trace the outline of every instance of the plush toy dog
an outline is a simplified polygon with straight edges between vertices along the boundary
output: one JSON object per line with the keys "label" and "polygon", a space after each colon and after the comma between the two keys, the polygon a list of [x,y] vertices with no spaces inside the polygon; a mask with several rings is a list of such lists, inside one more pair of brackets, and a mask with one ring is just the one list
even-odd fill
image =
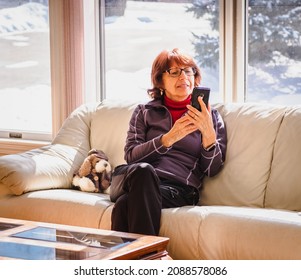
{"label": "plush toy dog", "polygon": [[109,162],[108,163],[108,158],[104,152],[100,150],[93,149],[89,151],[89,152],[83,163],[80,167],[76,174],[74,174],[72,182],[73,188],[78,189],[82,191],[89,192],[99,192],[108,193],[108,189],[110,185],[111,179],[111,166]]}

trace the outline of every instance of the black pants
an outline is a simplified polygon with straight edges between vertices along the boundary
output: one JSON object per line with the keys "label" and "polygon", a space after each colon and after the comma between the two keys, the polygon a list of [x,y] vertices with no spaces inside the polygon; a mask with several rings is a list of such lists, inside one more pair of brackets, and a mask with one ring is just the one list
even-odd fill
{"label": "black pants", "polygon": [[173,182],[159,178],[151,165],[146,163],[136,163],[138,164],[123,165],[116,168],[114,172],[112,184],[114,183],[114,176],[124,176],[123,184],[124,194],[119,197],[115,203],[112,214],[112,230],[152,235],[159,235],[161,212],[162,208],[180,207],[186,205],[194,205],[198,203],[199,196],[197,190],[193,187]]}

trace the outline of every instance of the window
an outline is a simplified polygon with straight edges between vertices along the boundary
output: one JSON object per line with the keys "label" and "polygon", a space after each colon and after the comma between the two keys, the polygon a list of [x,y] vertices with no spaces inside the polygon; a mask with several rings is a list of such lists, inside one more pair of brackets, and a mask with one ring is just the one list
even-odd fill
{"label": "window", "polygon": [[294,104],[301,104],[301,30],[301,0],[279,0],[275,1],[265,0],[232,1],[198,0],[148,1],[105,0],[105,17],[103,24],[104,42],[103,46],[104,50],[103,55],[107,98],[140,99],[146,98],[146,89],[150,87],[150,70],[152,61],[162,49],[178,47],[192,54],[198,62],[203,72],[203,85],[210,86],[213,92],[211,101],[278,103],[285,105]]}
{"label": "window", "polygon": [[291,105],[296,104],[301,104],[301,0],[279,0],[275,1],[259,0],[248,0],[248,35],[247,40],[248,52],[247,75],[247,88],[246,101],[275,103]]}
{"label": "window", "polygon": [[[203,78],[202,84],[212,88],[211,102],[232,101],[276,103],[284,104],[301,104],[301,0],[247,0],[243,1],[207,0],[161,0],[151,1],[115,0],[50,0],[0,0],[0,138],[18,137],[22,135],[22,139],[51,140],[51,130],[54,135],[68,114],[84,100],[89,102],[104,98],[133,100],[137,101],[148,100],[146,91],[150,86],[150,71],[153,60],[161,50],[178,47],[193,55],[201,67]],[[84,24],[84,33],[81,15],[83,7],[91,25]],[[48,10],[49,6],[52,38],[49,43]],[[50,81],[50,43],[52,63],[51,67],[52,85]],[[82,55],[83,48],[86,56],[84,61]],[[101,49],[99,60],[98,41]],[[84,75],[87,83],[82,81]],[[87,94],[83,99],[84,90]]]}
{"label": "window", "polygon": [[194,56],[202,71],[202,85],[211,87],[211,97],[216,100],[221,99],[220,91],[219,66],[219,1],[189,1],[183,0],[155,1],[105,0],[105,13],[103,21],[104,41],[105,78],[106,84],[106,98],[134,100],[139,101],[148,100],[147,89],[151,87],[150,80],[150,73],[153,60],[162,50],[167,49],[179,48]]}
{"label": "window", "polygon": [[52,127],[51,114],[51,96],[50,73],[50,48],[49,35],[48,12],[48,0],[32,1],[10,0],[0,1],[0,78],[0,137],[9,138],[16,138],[42,140],[50,140]]}

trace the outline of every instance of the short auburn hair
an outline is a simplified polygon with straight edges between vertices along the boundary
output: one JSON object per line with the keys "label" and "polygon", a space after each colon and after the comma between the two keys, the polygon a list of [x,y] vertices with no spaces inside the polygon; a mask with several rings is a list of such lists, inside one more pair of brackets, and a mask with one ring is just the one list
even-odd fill
{"label": "short auburn hair", "polygon": [[201,81],[201,74],[200,69],[192,57],[180,52],[178,48],[176,48],[171,51],[169,50],[163,50],[155,59],[152,66],[151,76],[151,80],[153,88],[147,90],[148,94],[154,99],[161,98],[161,94],[163,85],[162,77],[164,72],[169,69],[174,62],[179,65],[182,65],[186,67],[192,67],[196,70],[196,74],[194,75],[195,79],[195,86],[199,85]]}

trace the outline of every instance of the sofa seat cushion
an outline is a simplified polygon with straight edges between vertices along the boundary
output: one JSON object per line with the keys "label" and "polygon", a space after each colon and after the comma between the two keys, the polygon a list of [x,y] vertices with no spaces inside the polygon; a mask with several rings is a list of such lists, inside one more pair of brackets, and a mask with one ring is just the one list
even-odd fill
{"label": "sofa seat cushion", "polygon": [[164,209],[161,224],[160,235],[170,237],[170,242],[168,248],[169,253],[173,259],[247,259],[251,260],[260,259],[301,259],[301,243],[295,240],[301,240],[301,217],[298,212],[285,211],[242,207],[218,206],[199,206],[191,207],[187,206],[182,208]]}
{"label": "sofa seat cushion", "polygon": [[87,193],[69,189],[56,189],[54,190],[45,190],[26,193],[20,196],[8,195],[1,198],[0,211],[2,217],[21,219],[45,222],[71,225],[87,227],[110,229],[110,216],[105,214],[106,210],[112,205],[107,194]]}

